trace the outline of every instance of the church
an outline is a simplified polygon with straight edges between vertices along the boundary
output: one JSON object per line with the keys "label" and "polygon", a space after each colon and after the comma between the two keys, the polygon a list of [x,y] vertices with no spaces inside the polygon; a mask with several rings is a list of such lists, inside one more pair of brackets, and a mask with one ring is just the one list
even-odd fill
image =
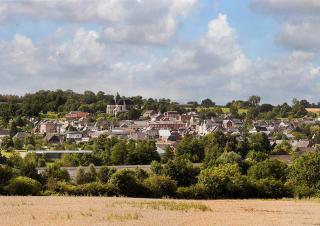
{"label": "church", "polygon": [[108,114],[117,115],[119,113],[126,112],[133,108],[134,108],[134,104],[132,100],[128,99],[120,98],[118,101],[116,96],[114,100],[113,98],[112,102],[111,100],[107,106],[106,113]]}

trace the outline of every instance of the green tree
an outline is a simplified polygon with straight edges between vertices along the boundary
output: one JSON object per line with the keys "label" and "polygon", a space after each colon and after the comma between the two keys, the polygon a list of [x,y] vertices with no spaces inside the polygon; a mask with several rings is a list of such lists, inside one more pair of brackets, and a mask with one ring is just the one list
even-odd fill
{"label": "green tree", "polygon": [[275,154],[292,154],[293,152],[293,151],[292,147],[288,141],[282,141],[281,143],[276,145],[273,150],[272,153]]}
{"label": "green tree", "polygon": [[220,165],[216,167],[208,168],[201,171],[199,177],[199,183],[205,185],[208,189],[211,198],[228,198],[245,196],[246,192],[246,182],[245,178],[241,175],[239,166],[236,164],[223,164],[225,165]]}
{"label": "green tree", "polygon": [[215,105],[215,104],[211,99],[207,98],[207,99],[202,100],[201,104],[202,106],[207,108],[212,107],[216,106]]}
{"label": "green tree", "polygon": [[23,142],[18,138],[13,138],[14,149],[15,148],[17,150],[21,150],[23,147]]}
{"label": "green tree", "polygon": [[7,150],[8,150],[14,147],[14,144],[12,138],[10,136],[6,136],[2,138],[1,147],[2,149]]}
{"label": "green tree", "polygon": [[307,153],[294,160],[292,165],[290,168],[289,179],[290,183],[295,190],[295,194],[299,196],[311,196],[315,195],[315,193],[319,192],[320,186],[320,152],[313,153]]}
{"label": "green tree", "polygon": [[172,160],[174,157],[174,152],[173,148],[172,148],[168,145],[167,145],[164,150],[165,151],[163,155],[162,156],[161,161],[162,163],[166,163],[169,161],[167,160]]}
{"label": "green tree", "polygon": [[266,161],[259,162],[249,168],[248,173],[249,178],[256,180],[264,179],[266,178],[270,178],[284,182],[286,181],[288,174],[288,169],[287,165],[283,163],[278,160],[264,160]]}
{"label": "green tree", "polygon": [[258,152],[262,152],[268,154],[269,154],[272,148],[269,141],[268,136],[264,133],[255,133],[257,134],[252,134],[250,137],[250,146],[251,150],[257,151]]}
{"label": "green tree", "polygon": [[10,180],[8,185],[5,188],[5,189],[9,194],[14,195],[39,195],[42,189],[42,188],[41,184],[37,181],[33,179],[26,177],[19,176]]}
{"label": "green tree", "polygon": [[179,143],[176,148],[176,155],[179,156],[184,156],[193,162],[201,162],[204,158],[204,147],[201,141],[196,138],[192,136],[185,136]]}
{"label": "green tree", "polygon": [[129,170],[119,170],[111,176],[110,180],[110,184],[116,187],[120,192],[120,194],[125,196],[132,197],[145,197],[149,195],[150,195],[150,191],[141,182],[140,183],[136,177],[134,172]]}
{"label": "green tree", "polygon": [[152,196],[156,198],[169,197],[174,197],[175,193],[177,189],[177,185],[176,182],[169,177],[165,176],[157,175],[153,175],[146,179],[145,182],[146,186],[151,190],[152,194]]}
{"label": "green tree", "polygon": [[242,163],[242,159],[240,155],[234,152],[225,152],[221,155],[220,155],[216,162],[217,165],[226,164],[238,164],[240,167]]}
{"label": "green tree", "polygon": [[255,106],[259,105],[259,104],[261,100],[262,99],[258,96],[252,95],[254,96],[250,96],[248,100],[248,102],[252,105],[250,106]]}
{"label": "green tree", "polygon": [[170,177],[171,178],[176,181],[177,181],[178,186],[189,186],[197,182],[197,177],[199,173],[199,169],[194,167],[192,163],[188,160],[182,157],[178,157],[173,160],[170,160],[164,165],[163,170],[163,174]]}

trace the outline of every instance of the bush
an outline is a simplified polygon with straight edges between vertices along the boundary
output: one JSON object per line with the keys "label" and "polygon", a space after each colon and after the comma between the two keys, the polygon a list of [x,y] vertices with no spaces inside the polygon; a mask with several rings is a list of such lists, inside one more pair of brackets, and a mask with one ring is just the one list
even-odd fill
{"label": "bush", "polygon": [[183,158],[184,157],[178,157],[174,160],[169,160],[167,164],[164,165],[163,170],[163,174],[170,177],[172,179],[176,181],[178,186],[189,186],[196,183],[197,181],[197,177],[199,173],[199,168],[193,167],[192,163],[188,160]]}
{"label": "bush", "polygon": [[179,187],[177,190],[177,197],[181,199],[208,199],[209,197],[209,192],[206,186],[205,186],[201,184],[196,184],[189,187]]}
{"label": "bush", "polygon": [[90,165],[88,172],[84,172],[86,171],[81,167],[79,167],[77,172],[76,179],[76,183],[78,184],[82,184],[96,182],[97,180],[97,175],[95,169],[93,165]]}
{"label": "bush", "polygon": [[105,183],[107,183],[111,176],[113,174],[117,171],[116,170],[115,168],[110,168],[112,169],[108,168],[110,167],[104,166],[100,168],[98,172],[97,176],[100,182]]}
{"label": "bush", "polygon": [[89,183],[75,186],[75,185],[68,184],[64,182],[59,182],[57,191],[61,194],[73,195],[78,196],[116,196],[120,195],[118,190],[114,185],[110,184],[105,184],[98,182]]}
{"label": "bush", "polygon": [[248,176],[252,179],[257,180],[267,178],[272,178],[276,180],[278,180],[285,181],[287,177],[288,173],[288,169],[287,165],[283,163],[278,160],[266,160],[262,162],[260,162],[250,167],[248,171]]}
{"label": "bush", "polygon": [[290,168],[289,178],[288,182],[294,189],[294,194],[299,197],[306,197],[315,196],[319,193],[320,187],[320,152],[316,152],[314,153],[310,153],[304,154],[298,158],[296,158]]}
{"label": "bush", "polygon": [[234,152],[224,152],[224,153],[220,155],[216,161],[217,166],[218,165],[225,164],[238,164],[240,167],[242,163],[242,159],[240,155]]}
{"label": "bush", "polygon": [[224,164],[226,165],[221,165],[217,167],[209,168],[205,169],[200,172],[199,179],[199,183],[207,187],[211,198],[238,198],[245,197],[246,195],[247,181],[245,177],[241,175],[239,167],[237,164]]}
{"label": "bush", "polygon": [[110,183],[118,189],[120,193],[120,195],[122,195],[130,197],[146,197],[150,196],[150,192],[148,188],[145,185],[138,181],[139,180],[135,177],[135,173],[134,171],[126,170],[127,169],[118,171],[112,175],[110,179]]}
{"label": "bush", "polygon": [[37,181],[33,179],[26,177],[18,176],[20,177],[15,178],[10,180],[8,185],[5,188],[8,194],[13,195],[39,195],[41,191],[42,188],[40,182]]}
{"label": "bush", "polygon": [[253,198],[277,198],[290,197],[292,196],[290,190],[280,181],[270,178],[264,178],[266,179],[262,179],[255,181],[253,181],[253,184],[256,190],[256,197]]}
{"label": "bush", "polygon": [[50,166],[45,170],[45,176],[49,178],[54,178],[58,180],[59,181],[66,181],[66,182],[70,181],[70,176],[67,170],[62,170],[58,164],[54,164]]}
{"label": "bush", "polygon": [[175,181],[170,179],[169,177],[165,176],[154,175],[146,179],[145,182],[146,186],[150,189],[151,192],[153,197],[157,198],[168,197],[172,197],[174,196],[177,189],[177,186]]}
{"label": "bush", "polygon": [[268,154],[258,151],[249,151],[246,157],[248,161],[249,160],[255,162],[260,162],[265,160],[268,159],[269,155],[268,157]]}
{"label": "bush", "polygon": [[11,168],[8,166],[4,166],[0,165],[0,185],[3,184],[7,183],[13,176],[12,168]]}

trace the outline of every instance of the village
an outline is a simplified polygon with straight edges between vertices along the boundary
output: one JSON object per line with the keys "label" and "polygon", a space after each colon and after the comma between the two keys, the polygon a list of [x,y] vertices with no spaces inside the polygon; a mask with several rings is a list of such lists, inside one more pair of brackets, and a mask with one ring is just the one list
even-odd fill
{"label": "village", "polygon": [[[97,138],[102,135],[109,137],[115,137],[126,140],[154,140],[156,145],[157,151],[160,156],[164,154],[166,145],[174,149],[182,138],[189,135],[200,138],[213,132],[219,131],[234,137],[240,142],[244,135],[259,133],[263,133],[267,136],[272,147],[279,145],[285,142],[291,146],[292,150],[299,154],[306,152],[312,152],[316,150],[316,143],[313,138],[303,137],[295,132],[296,128],[302,125],[316,125],[320,123],[320,118],[306,116],[302,118],[292,119],[252,120],[249,126],[245,120],[234,117],[229,113],[224,114],[206,119],[201,119],[198,111],[191,111],[181,114],[176,111],[168,111],[163,113],[152,110],[145,110],[137,120],[115,120],[101,119],[94,121],[90,119],[90,113],[79,111],[72,111],[67,114],[61,119],[45,119],[39,120],[29,119],[32,123],[33,127],[32,131],[21,131],[14,134],[13,138],[22,142],[32,135],[44,139],[45,146],[30,149],[22,144],[20,154],[23,158],[29,152],[33,152],[39,155],[47,154],[54,159],[59,159],[62,154],[73,154],[71,153],[86,154],[93,152],[89,150],[61,150],[59,144],[65,143],[69,144],[88,143],[90,139]],[[106,114],[111,115],[113,119],[117,119],[117,115],[127,112],[136,107],[130,99],[121,98],[120,100],[113,100],[107,105]],[[273,154],[272,158],[276,158],[280,160],[290,162],[291,160],[290,153],[281,152]],[[0,129],[0,142],[9,135],[7,131]]]}

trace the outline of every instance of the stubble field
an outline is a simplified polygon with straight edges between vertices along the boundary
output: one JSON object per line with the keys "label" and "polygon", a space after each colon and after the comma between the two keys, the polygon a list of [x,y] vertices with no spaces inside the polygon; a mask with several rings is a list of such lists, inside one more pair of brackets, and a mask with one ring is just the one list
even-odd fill
{"label": "stubble field", "polygon": [[113,225],[175,225],[254,225],[320,225],[320,201],[306,201],[284,200],[277,201],[253,200],[224,200],[202,201],[157,200],[147,199],[113,198],[97,197],[0,197],[0,225],[12,226],[35,225]]}

